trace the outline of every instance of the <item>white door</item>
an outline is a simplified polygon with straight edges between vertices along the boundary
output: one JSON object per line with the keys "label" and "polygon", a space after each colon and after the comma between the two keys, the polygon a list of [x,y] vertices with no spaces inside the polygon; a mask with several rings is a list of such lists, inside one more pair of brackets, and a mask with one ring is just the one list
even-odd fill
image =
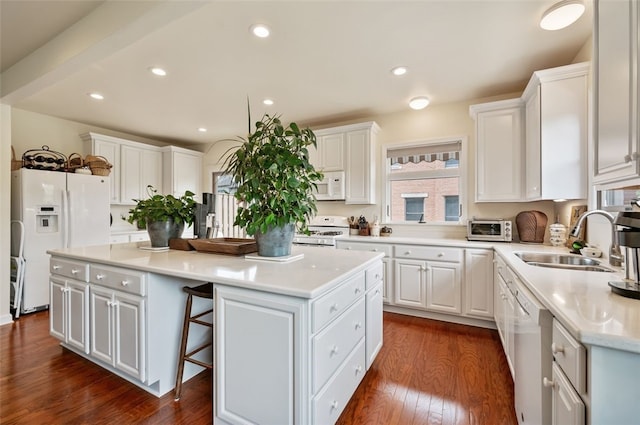
{"label": "white door", "polygon": [[68,246],[73,247],[104,244],[109,244],[110,233],[109,177],[67,173],[67,189],[68,197],[67,208],[69,212],[68,225]]}
{"label": "white door", "polygon": [[426,298],[427,302],[427,309],[434,311],[450,313],[461,313],[461,283],[460,272],[461,268],[459,263],[434,262],[429,261],[426,268],[427,272],[426,286],[427,290]]}
{"label": "white door", "polygon": [[395,259],[395,285],[394,304],[399,305],[424,309],[426,306],[426,299],[425,276],[426,262],[419,260]]}

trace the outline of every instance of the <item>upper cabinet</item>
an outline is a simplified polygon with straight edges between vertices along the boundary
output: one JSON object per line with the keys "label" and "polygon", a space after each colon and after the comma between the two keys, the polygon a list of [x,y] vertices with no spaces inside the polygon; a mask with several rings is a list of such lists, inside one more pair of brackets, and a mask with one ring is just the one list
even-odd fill
{"label": "upper cabinet", "polygon": [[638,114],[638,67],[639,63],[638,44],[639,6],[636,0],[596,0],[595,7],[594,48],[595,125],[595,144],[594,183],[615,183],[619,186],[638,183],[630,181],[640,177],[640,142],[638,132],[639,119]]}
{"label": "upper cabinet", "polygon": [[375,204],[375,156],[376,136],[379,131],[379,126],[374,122],[363,123],[318,130],[314,130],[317,140],[318,150],[310,150],[310,159],[315,168],[322,171],[345,171],[345,204]]}
{"label": "upper cabinet", "polygon": [[523,151],[523,103],[521,99],[512,99],[470,106],[470,113],[476,122],[476,202],[496,202],[517,201],[522,199]]}
{"label": "upper cabinet", "polygon": [[135,204],[134,199],[141,199],[148,196],[147,186],[152,185],[159,193],[166,194],[183,195],[186,190],[194,192],[198,200],[201,191],[202,153],[173,146],[160,147],[95,133],[86,133],[81,136],[85,143],[85,154],[99,155],[105,157],[113,166],[110,175],[110,194],[111,204],[131,205]]}
{"label": "upper cabinet", "polygon": [[589,63],[580,63],[536,72],[535,71],[521,98],[475,105],[470,106],[470,113],[476,122],[476,202],[514,202],[537,200],[570,199],[586,199],[587,193],[588,102],[588,77]]}
{"label": "upper cabinet", "polygon": [[181,148],[174,146],[168,146],[163,148],[163,164],[164,170],[163,174],[164,178],[163,183],[165,193],[180,197],[188,190],[195,194],[195,199],[199,201],[201,197],[202,159],[203,155],[199,152]]}
{"label": "upper cabinet", "polygon": [[535,72],[524,92],[525,110],[525,200],[580,199],[587,199],[587,156],[588,134],[588,81],[589,63],[586,62]]}

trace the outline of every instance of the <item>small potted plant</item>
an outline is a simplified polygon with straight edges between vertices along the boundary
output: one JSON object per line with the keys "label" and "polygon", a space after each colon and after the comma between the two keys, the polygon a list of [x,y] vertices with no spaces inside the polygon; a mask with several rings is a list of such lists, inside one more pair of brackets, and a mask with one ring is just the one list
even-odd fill
{"label": "small potted plant", "polygon": [[187,190],[184,195],[178,198],[170,194],[166,195],[158,194],[157,189],[150,185],[147,188],[148,198],[144,199],[133,199],[136,203],[136,207],[129,209],[129,215],[126,220],[130,223],[137,223],[138,228],[146,228],[149,234],[152,247],[168,247],[168,239],[179,238],[182,234],[185,224],[189,225],[193,223],[196,205],[193,192]]}
{"label": "small potted plant", "polygon": [[310,129],[300,129],[296,123],[291,123],[285,127],[278,116],[266,115],[255,124],[255,131],[246,138],[238,138],[243,144],[228,156],[224,173],[231,175],[238,186],[234,197],[241,203],[234,224],[246,228],[247,235],[255,235],[259,255],[269,257],[278,257],[290,255],[295,228],[306,232],[308,220],[317,212],[314,190],[318,181],[322,179],[322,175],[309,161],[309,149],[316,146],[316,137]]}

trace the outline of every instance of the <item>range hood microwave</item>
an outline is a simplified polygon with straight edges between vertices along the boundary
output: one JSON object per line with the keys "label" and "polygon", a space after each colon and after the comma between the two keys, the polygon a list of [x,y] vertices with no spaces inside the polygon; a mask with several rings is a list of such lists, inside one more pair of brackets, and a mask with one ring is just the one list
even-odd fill
{"label": "range hood microwave", "polygon": [[317,183],[316,200],[345,200],[345,171],[333,171],[331,172],[324,172],[324,177],[321,181]]}

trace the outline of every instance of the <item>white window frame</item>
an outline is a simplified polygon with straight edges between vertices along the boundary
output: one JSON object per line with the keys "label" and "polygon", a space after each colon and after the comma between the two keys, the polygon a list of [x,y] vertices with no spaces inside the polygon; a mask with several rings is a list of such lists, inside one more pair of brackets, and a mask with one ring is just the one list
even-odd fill
{"label": "white window frame", "polygon": [[[442,226],[457,226],[466,224],[467,198],[467,184],[468,176],[467,155],[468,141],[466,136],[453,136],[441,138],[388,144],[383,145],[381,154],[382,186],[381,190],[382,198],[382,202],[381,206],[382,212],[381,216],[385,224],[399,224],[404,225],[427,226],[433,225]],[[387,156],[387,151],[402,148],[409,148],[427,145],[435,145],[451,143],[459,141],[461,145],[459,164],[457,168],[445,168],[441,170],[434,171],[430,171],[428,176],[429,178],[448,177],[459,177],[459,202],[461,210],[461,214],[458,221],[444,221],[421,223],[404,221],[391,221],[390,212],[390,182],[394,180],[400,180],[424,178],[426,173],[417,172],[404,173],[396,177],[391,175],[391,168]]]}

